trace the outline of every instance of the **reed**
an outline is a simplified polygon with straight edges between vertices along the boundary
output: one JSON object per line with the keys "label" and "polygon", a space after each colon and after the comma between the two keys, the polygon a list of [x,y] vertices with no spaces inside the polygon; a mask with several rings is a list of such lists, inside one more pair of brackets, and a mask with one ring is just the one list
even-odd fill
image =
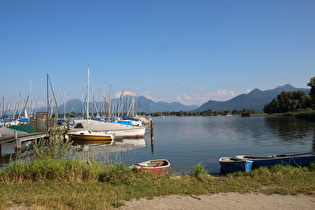
{"label": "reed", "polygon": [[50,157],[56,159],[62,159],[66,157],[69,153],[72,145],[72,141],[64,138],[64,134],[65,130],[54,126],[50,131],[49,140],[43,139],[43,138],[36,141],[35,142],[32,149],[30,151],[33,159],[42,159],[48,157]]}
{"label": "reed", "polygon": [[48,157],[41,159],[37,159],[33,161],[17,161],[11,164],[0,172],[0,182],[5,183],[11,183],[34,182],[70,182],[74,181],[78,182],[95,181],[99,181],[99,174],[104,171],[104,166],[100,162],[92,161],[91,163],[87,163],[86,161],[70,159],[68,160],[64,160],[54,159],[50,157]]}
{"label": "reed", "polygon": [[209,177],[209,172],[205,169],[203,165],[199,163],[199,164],[193,167],[193,172],[192,176],[201,181],[203,181],[207,180],[210,176]]}

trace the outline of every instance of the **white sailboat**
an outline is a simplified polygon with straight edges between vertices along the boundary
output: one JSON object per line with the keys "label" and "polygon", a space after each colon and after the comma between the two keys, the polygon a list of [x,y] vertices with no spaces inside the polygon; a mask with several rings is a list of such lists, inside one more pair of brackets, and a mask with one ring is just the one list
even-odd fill
{"label": "white sailboat", "polygon": [[92,131],[95,133],[99,132],[99,133],[103,132],[107,134],[112,135],[117,139],[138,138],[143,138],[145,133],[146,128],[144,127],[134,126],[118,123],[120,122],[104,122],[96,120],[75,120],[73,125],[70,129],[68,133],[69,134],[79,133],[84,130],[87,130]]}
{"label": "white sailboat", "polygon": [[89,119],[89,94],[90,72],[90,68],[88,68],[88,85],[87,96],[86,119],[81,121],[80,123],[74,124],[74,126],[67,132],[68,136],[69,137],[73,140],[80,141],[84,141],[103,142],[110,142],[114,139],[114,134],[109,132],[105,129],[101,127],[95,127],[94,124],[95,121]]}

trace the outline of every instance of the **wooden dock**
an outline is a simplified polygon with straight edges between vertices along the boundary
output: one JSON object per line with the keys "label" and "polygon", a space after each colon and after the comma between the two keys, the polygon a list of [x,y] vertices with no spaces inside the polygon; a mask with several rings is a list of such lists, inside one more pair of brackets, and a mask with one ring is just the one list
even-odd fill
{"label": "wooden dock", "polygon": [[[46,132],[25,133],[19,133],[18,131],[14,131],[14,135],[12,136],[13,135],[8,136],[0,137],[0,152],[1,150],[1,145],[5,143],[15,142],[15,148],[16,152],[21,151],[22,147],[22,142],[26,141],[30,141],[42,138],[48,137],[48,133]],[[1,157],[1,153],[0,155]]]}
{"label": "wooden dock", "polygon": [[48,133],[46,132],[34,132],[36,133],[31,133],[22,135],[18,135],[11,137],[13,136],[7,137],[1,137],[0,140],[0,144],[5,143],[16,141],[17,139],[22,142],[25,141],[33,140],[41,138],[48,137]]}

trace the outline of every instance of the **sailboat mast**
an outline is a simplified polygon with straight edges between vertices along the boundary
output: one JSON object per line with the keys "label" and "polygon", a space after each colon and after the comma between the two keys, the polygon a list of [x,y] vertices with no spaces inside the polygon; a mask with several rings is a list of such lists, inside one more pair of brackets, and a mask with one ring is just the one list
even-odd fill
{"label": "sailboat mast", "polygon": [[50,113],[49,106],[49,77],[48,73],[46,73],[47,85],[46,83],[47,87],[47,94],[46,92],[47,96],[46,94],[47,97],[47,101],[46,104],[47,102],[46,106],[46,110],[48,114]]}
{"label": "sailboat mast", "polygon": [[108,97],[108,119],[112,118],[111,117],[111,101],[110,97],[111,93],[111,85],[109,90]]}
{"label": "sailboat mast", "polygon": [[88,69],[88,75],[87,90],[87,107],[86,112],[87,110],[86,116],[87,114],[87,121],[89,118],[89,96],[90,98],[89,93],[90,79],[90,66]]}
{"label": "sailboat mast", "polygon": [[66,89],[64,89],[64,120],[66,117]]}

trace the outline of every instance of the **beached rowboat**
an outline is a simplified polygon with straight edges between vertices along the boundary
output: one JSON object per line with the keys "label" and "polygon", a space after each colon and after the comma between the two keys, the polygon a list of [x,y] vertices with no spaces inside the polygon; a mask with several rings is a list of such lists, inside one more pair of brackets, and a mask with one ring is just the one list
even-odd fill
{"label": "beached rowboat", "polygon": [[252,168],[266,167],[270,167],[274,166],[278,164],[284,165],[288,165],[300,167],[309,166],[313,162],[315,162],[315,153],[302,153],[300,154],[296,154],[288,155],[284,154],[280,155],[260,156],[240,155],[236,156],[235,159],[240,160],[248,160],[253,161],[253,163]]}
{"label": "beached rowboat", "polygon": [[170,167],[170,163],[168,160],[164,159],[160,159],[156,160],[151,160],[135,164],[130,167],[137,170],[147,171],[155,174],[159,176],[162,176],[167,174]]}
{"label": "beached rowboat", "polygon": [[238,159],[230,157],[222,157],[219,159],[220,167],[221,165],[221,170],[227,172],[235,172],[239,171],[243,172],[250,171],[253,163],[253,161],[244,159]]}

